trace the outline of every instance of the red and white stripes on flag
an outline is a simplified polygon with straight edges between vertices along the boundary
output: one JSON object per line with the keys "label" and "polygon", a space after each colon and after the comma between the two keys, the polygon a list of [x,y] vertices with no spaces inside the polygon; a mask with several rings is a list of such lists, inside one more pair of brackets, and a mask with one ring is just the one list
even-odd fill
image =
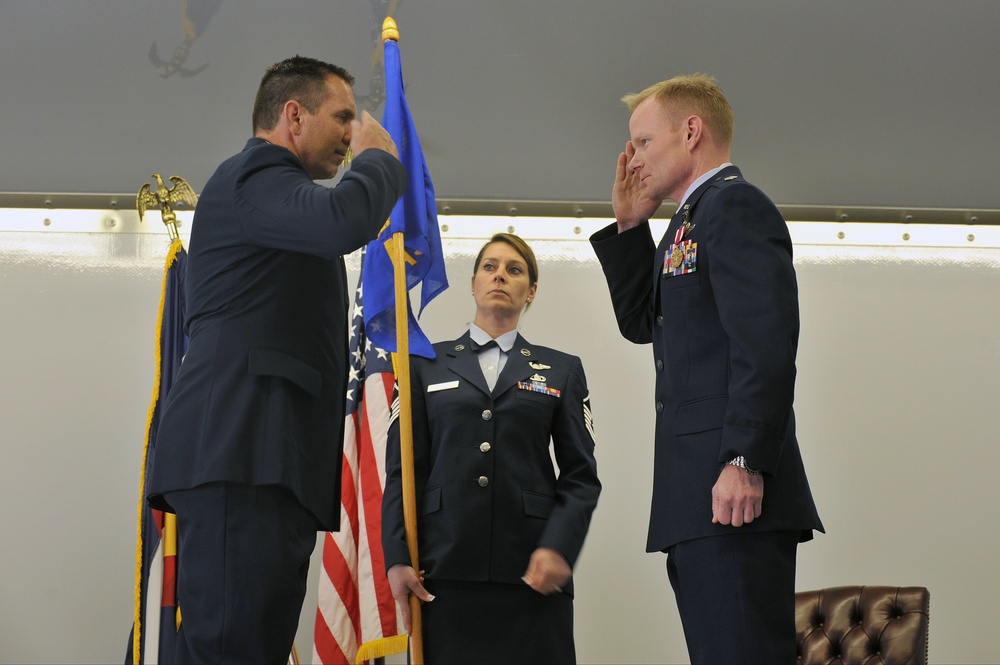
{"label": "red and white stripes on flag", "polygon": [[148,572],[145,602],[146,609],[143,642],[143,653],[141,661],[144,665],[156,665],[161,661],[170,662],[175,648],[174,641],[178,627],[176,623],[176,515],[155,510],[150,510],[160,537],[155,550],[153,561]]}
{"label": "red and white stripes on flag", "polygon": [[339,532],[325,534],[314,636],[313,662],[326,665],[355,663],[360,649],[363,659],[404,652],[407,644],[385,573],[381,536],[381,505],[385,479],[385,455],[386,437],[394,393],[394,379],[390,354],[371,346],[364,334],[361,285],[359,281],[352,321],[350,370],[343,461],[341,522]]}

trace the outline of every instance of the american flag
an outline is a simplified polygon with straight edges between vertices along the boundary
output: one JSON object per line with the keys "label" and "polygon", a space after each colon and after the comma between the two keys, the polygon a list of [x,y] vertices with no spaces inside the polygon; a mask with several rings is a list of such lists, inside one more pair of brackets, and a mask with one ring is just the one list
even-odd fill
{"label": "american flag", "polygon": [[359,279],[351,325],[350,361],[343,463],[341,524],[339,532],[325,534],[314,636],[314,663],[333,664],[355,663],[359,649],[373,657],[406,651],[406,635],[401,631],[395,604],[386,578],[381,540],[381,504],[385,481],[385,446],[395,383],[390,353],[372,345],[365,336],[362,301],[362,283]]}

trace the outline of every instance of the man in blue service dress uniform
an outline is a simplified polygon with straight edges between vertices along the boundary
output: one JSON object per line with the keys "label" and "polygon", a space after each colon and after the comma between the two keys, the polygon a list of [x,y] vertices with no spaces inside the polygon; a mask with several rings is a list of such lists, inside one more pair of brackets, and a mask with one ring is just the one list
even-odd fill
{"label": "man in blue service dress uniform", "polygon": [[[618,161],[612,200],[617,222],[591,236],[592,244],[605,272],[621,334],[634,343],[652,343],[656,375],[654,476],[647,551],[666,551],[668,574],[676,598],[692,663],[793,663],[795,659],[794,598],[796,548],[823,527],[814,505],[795,436],[793,401],[799,318],[790,236],[778,209],[763,192],[746,182],[729,160],[734,114],[713,78],[695,74],[671,79],[624,98],[632,113],[629,125],[631,138]],[[648,221],[666,197],[678,203],[678,211],[658,245],[654,245]]]}
{"label": "man in blue service dress uniform", "polygon": [[[343,256],[373,240],[405,187],[406,174],[390,136],[368,113],[357,119],[350,74],[337,66],[298,56],[269,67],[262,79],[253,110],[253,136],[240,153],[223,162],[205,186],[194,216],[187,274],[186,328],[191,344],[165,405],[147,490],[151,506],[178,514],[178,603],[182,616],[178,638],[177,663],[279,663],[287,660],[294,639],[317,531],[338,529],[348,345],[348,295]],[[313,182],[333,177],[351,146],[354,162],[335,188]]]}

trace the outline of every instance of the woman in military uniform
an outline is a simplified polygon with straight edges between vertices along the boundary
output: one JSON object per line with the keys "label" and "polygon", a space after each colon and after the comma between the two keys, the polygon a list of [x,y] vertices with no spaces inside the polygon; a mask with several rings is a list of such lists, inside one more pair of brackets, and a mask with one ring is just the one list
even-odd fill
{"label": "woman in military uniform", "polygon": [[415,483],[421,576],[411,566],[405,539],[401,492],[398,420],[390,423],[383,511],[382,541],[390,584],[409,632],[408,596],[413,592],[421,599],[425,661],[434,665],[449,663],[575,662],[572,570],[581,549],[600,490],[594,455],[593,427],[585,376],[580,358],[530,343],[517,332],[518,319],[536,296],[538,268],[532,249],[517,235],[497,233],[483,246],[475,262],[471,286],[477,312],[469,330],[456,340],[435,344],[436,359],[411,359]]}

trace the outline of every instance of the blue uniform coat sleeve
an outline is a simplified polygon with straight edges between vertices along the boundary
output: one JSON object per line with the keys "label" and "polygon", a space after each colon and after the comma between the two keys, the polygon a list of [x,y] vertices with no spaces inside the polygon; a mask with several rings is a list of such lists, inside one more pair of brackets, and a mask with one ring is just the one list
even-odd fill
{"label": "blue uniform coat sleeve", "polygon": [[[383,150],[369,150],[356,157],[336,187],[325,187],[314,182],[305,173],[297,157],[285,148],[265,143],[250,152],[236,185],[236,203],[241,212],[240,227],[247,243],[260,247],[301,252],[327,258],[346,255],[370,241],[390,214],[395,203],[405,190],[407,175],[401,163]],[[376,220],[377,226],[359,224],[357,220]]]}
{"label": "blue uniform coat sleeve", "polygon": [[552,445],[559,472],[556,483],[555,504],[537,545],[557,550],[566,558],[571,567],[575,565],[584,541],[601,486],[598,480],[594,453],[595,445],[592,415],[584,370],[580,358],[574,358],[565,390],[558,403],[552,424]]}
{"label": "blue uniform coat sleeve", "polygon": [[655,249],[648,221],[619,234],[616,225],[610,225],[595,233],[591,239],[592,245],[602,265],[609,288],[619,329],[624,338],[637,344],[651,343],[654,311],[653,292],[649,267],[653,260]]}
{"label": "blue uniform coat sleeve", "polygon": [[[406,541],[402,494],[399,409],[399,397],[397,393],[393,408],[387,436],[385,469],[386,475],[382,507],[382,544],[386,570],[397,564],[411,565],[411,559]],[[411,370],[411,408],[413,415],[412,433],[414,441],[426,441],[429,436],[423,385],[419,375]],[[426,483],[429,450],[424,446],[414,445],[414,472],[416,484],[415,495],[418,499],[423,496]]]}
{"label": "blue uniform coat sleeve", "polygon": [[729,397],[718,461],[724,463],[741,454],[758,469],[773,475],[777,469],[792,407],[796,371],[795,364],[799,326],[797,286],[792,260],[792,247],[786,224],[775,207],[762,202],[763,194],[749,183],[739,182],[725,187],[698,212],[706,220],[705,251],[711,255],[709,270],[719,318],[729,342]]}

